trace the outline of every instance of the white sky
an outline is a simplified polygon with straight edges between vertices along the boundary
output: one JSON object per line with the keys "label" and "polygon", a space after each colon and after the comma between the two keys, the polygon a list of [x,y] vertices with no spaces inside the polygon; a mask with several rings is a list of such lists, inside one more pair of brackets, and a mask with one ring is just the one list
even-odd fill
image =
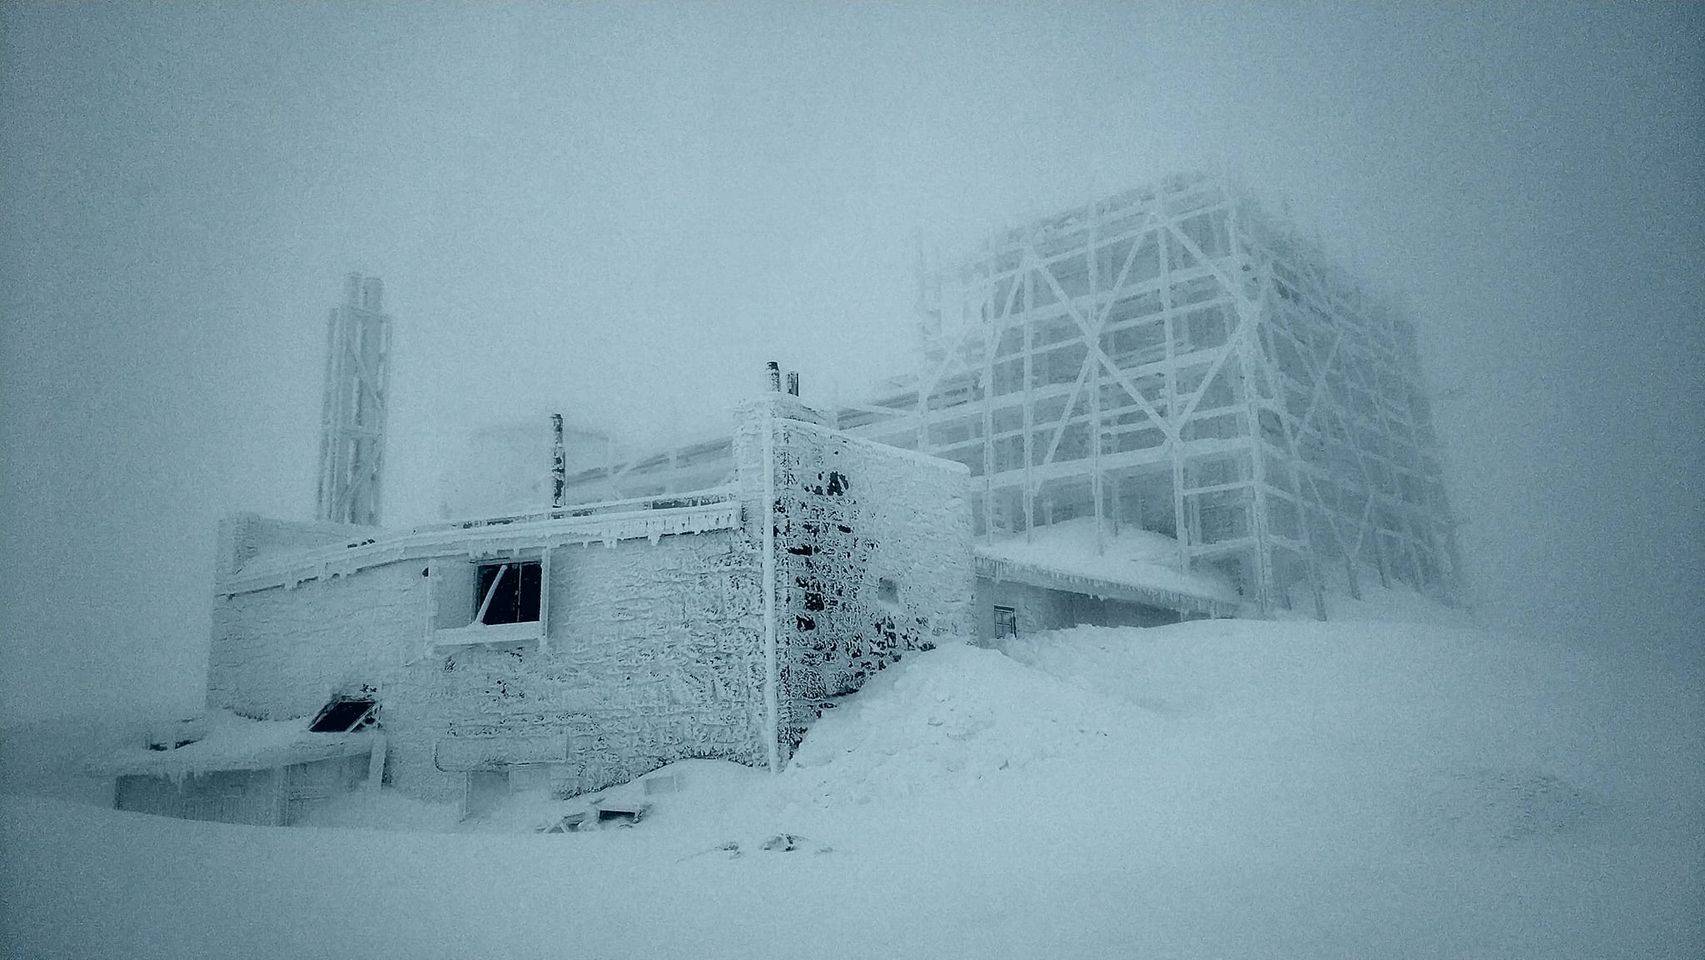
{"label": "white sky", "polygon": [[1679,6],[1510,7],[802,5],[279,5],[0,6],[0,499],[0,706],[7,717],[163,698],[193,703],[202,692],[215,518],[234,509],[301,518],[311,513],[324,315],[350,268],[382,275],[398,328],[387,510],[399,522],[430,512],[440,438],[467,423],[553,406],[650,433],[714,428],[770,356],[802,371],[808,398],[903,366],[917,239],[952,240],[1189,166],[1227,166],[1301,215],[1358,271],[1404,294],[1417,314],[1475,587],[1490,618],[1613,654],[1697,668],[1705,619],[1705,521],[1701,506],[1705,293],[1701,147],[1705,142],[1705,14]]}

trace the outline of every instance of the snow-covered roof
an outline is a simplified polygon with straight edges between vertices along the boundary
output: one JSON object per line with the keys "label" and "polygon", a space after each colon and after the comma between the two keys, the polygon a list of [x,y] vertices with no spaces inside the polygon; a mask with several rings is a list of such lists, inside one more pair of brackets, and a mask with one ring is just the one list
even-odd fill
{"label": "snow-covered roof", "polygon": [[1102,528],[1099,546],[1093,518],[1083,518],[1031,529],[1029,536],[1019,534],[974,547],[978,575],[1111,599],[1121,599],[1212,616],[1230,616],[1240,613],[1242,602],[1230,585],[1210,573],[1180,570],[1178,543],[1166,535],[1126,526],[1117,532]]}
{"label": "snow-covered roof", "polygon": [[265,769],[331,758],[370,753],[380,736],[377,732],[315,733],[308,731],[309,718],[274,721],[247,720],[225,712],[211,717],[205,737],[175,749],[157,750],[140,746],[93,759],[86,765],[90,773],[103,776],[149,775],[175,778],[212,771]]}
{"label": "snow-covered roof", "polygon": [[462,551],[479,552],[521,549],[552,543],[613,543],[619,540],[646,539],[735,528],[740,522],[740,505],[732,488],[715,488],[688,494],[572,506],[536,514],[492,517],[424,526],[353,542],[256,556],[216,587],[219,593],[229,595],[355,572],[370,567]]}

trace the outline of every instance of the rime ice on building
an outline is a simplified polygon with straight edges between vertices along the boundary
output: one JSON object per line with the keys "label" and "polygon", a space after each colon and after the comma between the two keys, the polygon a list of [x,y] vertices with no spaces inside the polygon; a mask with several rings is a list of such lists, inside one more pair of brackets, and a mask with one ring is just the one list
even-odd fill
{"label": "rime ice on building", "polygon": [[[1458,552],[1412,326],[1400,309],[1365,290],[1291,229],[1218,177],[1178,176],[992,236],[975,255],[925,271],[922,282],[920,373],[883,385],[866,401],[833,411],[838,430],[962,462],[974,476],[972,499],[981,585],[1019,580],[1056,594],[1032,597],[1038,627],[1119,619],[1080,598],[1129,600],[1194,617],[1293,608],[1322,614],[1326,586],[1358,595],[1363,578],[1402,584],[1453,605],[1461,599]],[[658,493],[688,488],[726,469],[727,440],[710,440],[569,475],[571,489],[608,494]],[[978,606],[984,635],[1024,608],[990,587]]]}
{"label": "rime ice on building", "polygon": [[965,463],[976,478],[974,513],[978,534],[991,541],[1086,516],[1098,532],[1133,526],[1174,537],[1183,569],[1220,573],[1260,612],[1297,605],[1323,613],[1322,584],[1339,580],[1354,595],[1362,568],[1453,604],[1460,598],[1459,562],[1412,325],[1396,307],[1366,292],[1306,242],[1220,178],[1179,176],[1036,221],[992,237],[976,255],[926,274],[920,323],[926,372],[839,414],[839,428]]}
{"label": "rime ice on building", "polygon": [[[769,391],[742,407],[730,434],[614,462],[607,436],[546,417],[477,434],[468,462],[451,465],[443,499],[452,521],[405,531],[376,528],[387,330],[376,281],[354,278],[330,326],[319,523],[232,517],[221,526],[207,706],[241,717],[208,738],[114,759],[121,806],[285,823],[326,790],[379,778],[412,795],[477,802],[518,784],[548,784],[561,795],[596,790],[682,758],[720,758],[779,768],[821,713],[889,663],[950,637],[991,637],[1075,624],[1140,625],[1299,608],[1325,615],[1328,586],[1358,592],[1363,569],[1452,603],[1461,594],[1454,541],[1410,324],[1218,179],[1177,177],[999,234],[975,256],[925,275],[920,375],[885,385],[870,401],[823,412],[800,399],[798,378],[770,364]],[[309,719],[361,714],[377,727],[329,731]]]}
{"label": "rime ice on building", "polygon": [[388,399],[390,319],[383,311],[383,285],[378,278],[351,273],[346,281],[344,302],[332,310],[328,319],[316,516],[323,521],[371,525],[379,523],[381,483]]}
{"label": "rime ice on building", "polygon": [[[690,493],[573,505],[402,529],[236,516],[221,523],[206,704],[223,720],[216,733],[110,758],[100,768],[118,779],[117,804],[128,809],[259,823],[292,823],[328,792],[379,778],[407,795],[479,805],[515,786],[547,787],[566,797],[626,781],[680,758],[718,758],[774,768],[785,762],[818,715],[890,662],[969,632],[972,567],[966,470],[958,464],[848,436],[790,396],[772,393],[742,407],[729,443],[732,469],[708,487]],[[309,718],[341,715],[337,703],[371,704],[375,730],[323,732]],[[548,470],[555,445],[540,444],[539,464]]]}
{"label": "rime ice on building", "polygon": [[[1215,584],[1234,587],[1243,608],[1262,615],[1288,607],[1325,615],[1321,593],[1328,587],[1357,595],[1364,578],[1403,584],[1451,604],[1463,596],[1454,532],[1411,323],[1396,306],[1367,292],[1307,242],[1221,178],[1180,175],[1002,232],[971,256],[924,272],[919,327],[922,373],[882,385],[867,402],[839,407],[831,421],[842,431],[965,463],[974,477],[973,510],[982,573],[1021,572],[1042,587],[1071,582],[1053,574],[1082,570],[1087,557],[1132,554],[1131,530],[1172,538],[1169,548],[1148,536],[1139,552],[1149,562],[1169,553],[1173,574],[1114,576],[1140,600],[1191,614],[1227,612]],[[711,441],[581,473],[569,482],[587,489],[668,491],[694,483],[726,463],[727,446]],[[1012,613],[995,597],[982,604],[981,619]],[[1079,591],[1118,597],[1106,578]],[[1066,626],[1085,609],[1040,621]]]}

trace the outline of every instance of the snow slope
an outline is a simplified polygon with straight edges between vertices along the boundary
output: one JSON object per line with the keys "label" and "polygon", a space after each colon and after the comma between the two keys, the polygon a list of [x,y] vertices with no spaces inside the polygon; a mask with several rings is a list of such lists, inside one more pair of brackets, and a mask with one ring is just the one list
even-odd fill
{"label": "snow slope", "polygon": [[1178,957],[1695,957],[1705,954],[1700,703],[1693,692],[1652,676],[1473,631],[1396,625],[1204,621],[1148,630],[1083,628],[1010,641],[1000,652],[952,645],[895,666],[821,721],[781,777],[705,760],[674,765],[640,826],[558,836],[522,832],[575,805],[524,797],[483,823],[454,824],[446,812],[390,797],[353,801],[336,819],[405,829],[280,830],[162,820],[37,799],[7,798],[0,821],[0,927],[9,956],[292,957],[320,953],[388,957]]}

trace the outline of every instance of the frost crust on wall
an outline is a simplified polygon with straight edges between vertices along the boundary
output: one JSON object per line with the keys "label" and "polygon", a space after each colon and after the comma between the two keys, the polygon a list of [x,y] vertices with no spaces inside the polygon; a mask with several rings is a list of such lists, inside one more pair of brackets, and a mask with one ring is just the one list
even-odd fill
{"label": "frost crust on wall", "polygon": [[927,650],[947,638],[970,636],[973,566],[967,472],[961,465],[848,436],[808,422],[773,418],[775,432],[772,519],[775,537],[778,734],[783,758],[791,755],[812,723],[839,698],[857,690],[868,677],[912,651]]}
{"label": "frost crust on wall", "polygon": [[444,726],[434,661],[427,647],[432,607],[431,585],[423,563],[409,562],[370,568],[350,576],[312,580],[292,589],[276,588],[214,598],[207,706],[266,721],[310,716],[335,694],[370,687],[381,706],[381,720],[390,745],[386,777],[414,795],[446,800],[456,795],[457,781],[433,768],[432,750]]}
{"label": "frost crust on wall", "polygon": [[[600,545],[560,545],[552,551],[549,641],[543,652],[534,645],[459,650],[439,657],[440,698],[445,707],[445,741],[438,746],[441,762],[453,752],[457,759],[446,764],[491,769],[514,763],[546,763],[556,792],[570,796],[632,779],[669,762],[690,758],[717,758],[756,765],[764,755],[762,630],[757,550],[742,534],[727,532]],[[553,763],[540,752],[561,744],[563,760]]]}
{"label": "frost crust on wall", "polygon": [[432,646],[435,599],[430,571],[472,561],[466,554],[380,565],[300,584],[216,597],[207,703],[261,720],[309,716],[339,691],[373,688],[388,741],[387,779],[406,794],[435,799],[458,798],[466,770],[522,763],[549,766],[549,778],[561,792],[577,793],[626,780],[675,759],[713,757],[758,764],[765,754],[760,562],[756,546],[737,529],[605,544],[552,543],[547,642],[441,651]]}
{"label": "frost crust on wall", "polygon": [[[229,578],[267,539],[336,542],[346,530],[265,531],[256,517],[223,526],[222,576],[231,592],[216,595],[207,702],[252,718],[281,719],[310,715],[336,693],[363,689],[375,695],[388,744],[387,780],[406,793],[435,800],[459,797],[470,771],[503,769],[549,780],[562,795],[597,790],[682,758],[720,758],[761,766],[776,745],[785,760],[820,712],[906,653],[970,633],[973,568],[966,472],[961,465],[847,436],[811,422],[798,402],[769,399],[743,415],[734,437],[739,507],[715,529],[593,544],[571,529],[500,527],[498,537],[421,546],[443,554],[376,556],[278,586],[230,586]],[[451,647],[433,645],[441,599],[454,608],[467,585],[445,592],[474,557],[538,557],[548,551],[544,637]],[[768,640],[774,636],[775,672],[770,671]],[[773,726],[768,692],[776,695]]]}

